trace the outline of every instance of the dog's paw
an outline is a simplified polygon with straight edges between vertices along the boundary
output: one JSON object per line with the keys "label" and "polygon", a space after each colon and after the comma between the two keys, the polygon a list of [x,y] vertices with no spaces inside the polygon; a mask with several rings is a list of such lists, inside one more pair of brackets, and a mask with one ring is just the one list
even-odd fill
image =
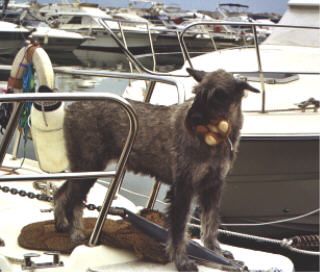
{"label": "dog's paw", "polygon": [[220,251],[221,255],[222,255],[226,258],[230,259],[234,259],[234,257],[232,253],[233,252],[227,251],[229,250],[224,250],[220,249]]}
{"label": "dog's paw", "polygon": [[5,246],[5,242],[0,238],[0,247]]}
{"label": "dog's paw", "polygon": [[70,228],[70,224],[66,217],[58,218],[56,216],[55,221],[55,228],[57,232],[67,232]]}
{"label": "dog's paw", "polygon": [[74,244],[83,244],[85,242],[87,237],[86,236],[82,230],[80,229],[75,229],[71,231],[71,239]]}
{"label": "dog's paw", "polygon": [[178,271],[183,272],[181,271],[193,272],[197,272],[198,270],[198,268],[195,262],[196,261],[194,261],[190,259],[185,255],[177,255],[175,259],[175,264],[178,270]]}

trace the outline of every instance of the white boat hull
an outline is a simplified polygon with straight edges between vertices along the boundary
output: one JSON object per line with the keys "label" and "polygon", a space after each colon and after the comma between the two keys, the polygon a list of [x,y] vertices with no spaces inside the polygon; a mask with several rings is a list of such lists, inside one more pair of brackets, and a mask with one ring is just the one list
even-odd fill
{"label": "white boat hull", "polygon": [[[241,141],[239,154],[232,171],[227,179],[222,201],[221,215],[223,223],[239,224],[269,222],[291,218],[316,210],[319,202],[319,139],[315,137],[248,137],[244,136]],[[311,234],[317,233],[319,226],[319,213],[292,221],[262,226],[227,226],[228,229],[260,235],[271,237],[288,237],[296,235]]]}
{"label": "white boat hull", "polygon": [[67,39],[63,37],[59,38],[60,37],[50,37],[39,35],[33,35],[35,40],[37,40],[46,51],[51,52],[62,52],[60,51],[67,52],[71,52],[79,47],[85,40],[84,38],[80,39]]}
{"label": "white boat hull", "polygon": [[24,46],[25,41],[30,33],[28,30],[15,24],[3,21],[0,21],[0,55],[11,55],[17,53],[17,52],[20,48]]}
{"label": "white boat hull", "polygon": [[[79,49],[96,51],[115,52],[121,52],[121,50],[112,37],[104,29],[98,30],[93,30],[92,34],[93,34],[94,39],[90,39],[84,42],[80,45]],[[142,53],[146,51],[150,52],[150,42],[148,34],[146,31],[128,31],[124,30],[125,37],[128,48],[135,54]],[[77,31],[83,35],[88,34],[88,30]],[[116,33],[121,41],[121,34],[118,30]]]}

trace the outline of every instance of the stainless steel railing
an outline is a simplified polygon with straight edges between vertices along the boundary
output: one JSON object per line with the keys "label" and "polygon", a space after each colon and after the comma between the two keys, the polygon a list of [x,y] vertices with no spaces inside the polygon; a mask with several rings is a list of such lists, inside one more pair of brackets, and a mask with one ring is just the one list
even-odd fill
{"label": "stainless steel railing", "polygon": [[[32,175],[12,175],[4,177],[0,177],[0,182],[5,181],[23,181],[46,180],[77,179],[106,177],[110,178],[114,177],[113,181],[110,185],[107,194],[105,198],[95,226],[89,241],[89,245],[96,245],[98,241],[104,221],[115,195],[119,191],[125,172],[125,165],[133,143],[137,128],[137,120],[134,110],[126,100],[116,95],[103,93],[54,93],[52,94],[34,93],[32,94],[12,94],[0,95],[0,102],[15,102],[15,107],[0,145],[0,166],[1,166],[9,144],[16,128],[23,102],[32,101],[47,100],[58,101],[56,100],[72,101],[93,100],[110,99],[114,101],[124,108],[128,115],[129,121],[129,132],[127,140],[118,162],[118,166],[116,171],[59,173],[54,174]],[[161,76],[155,75],[128,73],[124,73],[105,71],[88,71],[66,68],[54,68],[55,72],[74,75],[85,75],[116,78],[140,80],[147,80],[151,81],[145,98],[146,102],[150,101],[156,82],[159,82],[175,86],[178,94],[178,102],[181,103],[185,100],[183,87],[175,78],[166,78]],[[155,199],[157,195],[154,195],[150,198],[149,203],[154,203]],[[158,189],[160,187],[159,182],[157,182]]]}
{"label": "stainless steel railing", "polygon": [[[164,83],[176,86],[178,97],[178,103],[181,103],[185,101],[185,94],[183,86],[180,81],[174,78],[170,78],[157,75],[144,74],[134,73],[123,73],[107,71],[89,71],[66,68],[61,68],[55,67],[54,71],[59,73],[79,75],[85,75],[105,77],[110,77],[127,79],[144,80],[148,80],[152,82],[148,86],[147,92],[145,98],[145,102],[150,102],[157,81],[158,82]],[[153,208],[161,185],[160,181],[157,180],[154,185],[148,201],[146,206],[150,209]]]}
{"label": "stainless steel railing", "polygon": [[[87,70],[72,68],[64,67],[58,68],[60,67],[55,67],[53,72],[73,75],[96,76],[99,77],[105,77],[125,79],[140,80],[150,81],[153,84],[150,84],[146,92],[147,93],[146,97],[151,97],[157,82],[166,84],[171,85],[176,87],[178,99],[177,103],[181,103],[185,101],[185,93],[183,84],[181,83],[179,79],[172,77],[168,77],[168,74],[158,74],[156,73],[152,74],[134,73],[114,72],[110,71],[92,70]],[[149,100],[145,102],[149,102]]]}
{"label": "stainless steel railing", "polygon": [[[152,54],[153,64],[153,71],[155,71],[156,65],[156,60],[154,47],[152,37],[150,26],[151,25],[147,22],[131,20],[118,19],[108,18],[104,18],[103,20],[108,27],[107,31],[110,33],[111,30],[114,33],[106,22],[116,22],[118,25],[122,40],[123,46],[126,50],[128,50],[128,46],[124,29],[124,25],[140,25],[145,26],[146,33],[148,34],[148,37]],[[129,63],[130,71],[133,72],[132,61],[131,62],[129,58]],[[135,67],[139,70],[139,65]],[[118,38],[116,34],[114,38],[114,40],[116,36]],[[121,42],[119,38],[118,41],[120,41]]]}
{"label": "stainless steel railing", "polygon": [[[184,57],[182,47],[181,37],[179,34],[181,31],[181,29],[176,29],[164,28],[166,27],[161,28],[153,26],[148,22],[131,20],[119,19],[107,18],[99,19],[99,22],[106,30],[111,36],[120,48],[123,53],[128,57],[130,69],[132,72],[132,63],[136,68],[137,70],[149,73],[155,73],[159,75],[164,74],[156,71],[156,64],[157,66],[156,55],[152,36],[155,36],[159,34],[166,34],[171,33],[177,35],[177,41],[181,51],[183,57]],[[151,71],[143,66],[137,59],[133,56],[128,48],[128,44],[126,40],[126,36],[123,27],[125,25],[141,25],[145,26],[146,34],[148,35],[153,63],[153,70]],[[209,31],[203,27],[200,30],[203,34],[207,34],[212,43],[212,50],[216,50],[217,48],[216,44]],[[115,32],[118,29],[111,29],[107,22],[114,22],[118,24],[119,30],[121,34],[122,42],[118,37]],[[199,34],[199,30],[191,32],[195,34]],[[183,75],[176,75],[180,77]]]}
{"label": "stainless steel railing", "polygon": [[[118,162],[116,171],[80,172],[51,174],[31,175],[13,175],[2,177],[0,177],[0,182],[19,181],[50,180],[69,179],[77,179],[105,177],[114,178],[108,189],[108,190],[94,228],[89,241],[89,244],[93,246],[97,244],[103,225],[105,219],[115,195],[118,190],[124,176],[125,170],[125,166],[136,136],[138,127],[138,121],[134,110],[129,102],[119,96],[113,94],[101,93],[53,93],[49,94],[39,93],[26,93],[22,94],[10,94],[0,95],[0,102],[14,102],[20,105],[28,101],[55,101],[59,100],[70,101],[78,101],[91,100],[95,101],[110,100],[116,103],[124,109],[127,114],[129,121],[129,132],[122,152]],[[9,145],[3,145],[1,151],[1,155],[3,158],[8,146]],[[14,130],[13,126],[17,122],[10,122],[8,130]],[[8,143],[8,138],[11,134],[5,134],[4,137],[5,142]],[[13,115],[10,119],[17,119],[19,115]]]}
{"label": "stainless steel railing", "polygon": [[[171,75],[167,73],[157,72],[156,72],[154,68],[153,71],[152,71],[148,69],[144,66],[141,63],[130,51],[127,46],[125,42],[121,41],[119,38],[109,26],[107,21],[123,22],[127,22],[145,24],[147,23],[143,23],[134,21],[114,20],[116,19],[102,18],[104,19],[99,19],[99,22],[105,29],[113,39],[118,46],[128,59],[130,63],[134,65],[138,72],[143,72],[151,75],[164,76],[189,77],[187,76],[189,75]],[[155,68],[156,62],[155,52],[153,44],[151,37],[152,31],[160,31],[152,28],[147,24],[148,25],[147,30],[150,42],[150,43],[152,54],[154,65],[153,67]],[[182,51],[182,44],[179,36],[177,40]],[[164,31],[169,32],[173,32],[177,33],[177,30],[171,30],[169,29]]]}
{"label": "stainless steel railing", "polygon": [[256,50],[256,54],[258,65],[258,71],[260,79],[261,91],[262,92],[261,111],[263,114],[266,110],[265,109],[266,101],[265,82],[262,64],[260,53],[260,49],[258,41],[257,27],[288,28],[312,29],[320,30],[320,27],[303,26],[293,25],[271,24],[239,22],[217,21],[215,22],[207,21],[192,23],[185,27],[181,33],[182,48],[187,61],[190,67],[193,68],[192,60],[191,60],[189,52],[183,37],[190,28],[203,25],[209,26],[220,25],[226,25],[234,27],[244,26],[251,27],[253,35],[254,41],[254,46]]}
{"label": "stainless steel railing", "polygon": [[[198,26],[202,27],[207,26],[223,25],[233,27],[246,27],[251,28],[252,31],[254,44],[258,66],[258,70],[256,71],[259,75],[261,88],[262,97],[261,102],[261,112],[264,113],[266,112],[266,94],[265,81],[263,67],[261,59],[260,50],[258,39],[257,28],[260,27],[285,28],[308,29],[315,29],[320,30],[320,27],[316,27],[295,25],[269,24],[260,23],[242,22],[218,21],[213,21],[204,21],[192,23],[186,26],[184,29],[176,33],[179,37],[178,39],[182,52],[183,59],[188,63],[191,68],[194,68],[192,62],[189,51],[184,38],[186,34],[190,29]],[[109,27],[105,20],[100,20],[101,25],[106,29],[113,38],[120,48],[124,54],[128,57],[129,61],[133,63],[138,70],[149,74],[156,75],[163,75],[179,77],[186,77],[189,75],[179,75],[162,73],[154,71],[151,71],[144,67],[126,47],[122,43]],[[214,35],[210,36],[210,37],[215,45]],[[148,28],[149,32],[152,28]],[[311,74],[309,73],[303,73],[306,74]]]}

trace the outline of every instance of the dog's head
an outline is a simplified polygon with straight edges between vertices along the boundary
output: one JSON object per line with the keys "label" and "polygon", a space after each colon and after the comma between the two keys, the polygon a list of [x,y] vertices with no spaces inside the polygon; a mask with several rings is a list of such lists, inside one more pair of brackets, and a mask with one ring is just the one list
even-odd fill
{"label": "dog's head", "polygon": [[234,78],[233,75],[223,70],[218,70],[211,73],[191,69],[187,68],[188,73],[197,81],[200,83],[194,87],[195,98],[192,105],[187,114],[186,121],[187,129],[192,132],[199,125],[206,125],[214,120],[224,119],[225,120],[230,120],[232,113],[238,112],[241,108],[241,101],[244,95],[244,91],[246,90],[257,93],[260,91],[251,86],[246,82]]}

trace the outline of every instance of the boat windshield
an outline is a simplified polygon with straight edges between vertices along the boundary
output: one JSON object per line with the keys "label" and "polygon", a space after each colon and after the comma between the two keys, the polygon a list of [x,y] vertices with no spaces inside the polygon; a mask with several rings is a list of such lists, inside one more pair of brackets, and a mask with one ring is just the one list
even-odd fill
{"label": "boat windshield", "polygon": [[[262,44],[279,45],[291,45],[295,46],[320,47],[320,30],[318,29],[277,28],[274,28],[271,34]],[[288,25],[298,25],[305,26],[320,27],[319,12],[320,4],[308,5],[300,5],[294,4],[289,2],[289,8],[283,16],[279,24]]]}

